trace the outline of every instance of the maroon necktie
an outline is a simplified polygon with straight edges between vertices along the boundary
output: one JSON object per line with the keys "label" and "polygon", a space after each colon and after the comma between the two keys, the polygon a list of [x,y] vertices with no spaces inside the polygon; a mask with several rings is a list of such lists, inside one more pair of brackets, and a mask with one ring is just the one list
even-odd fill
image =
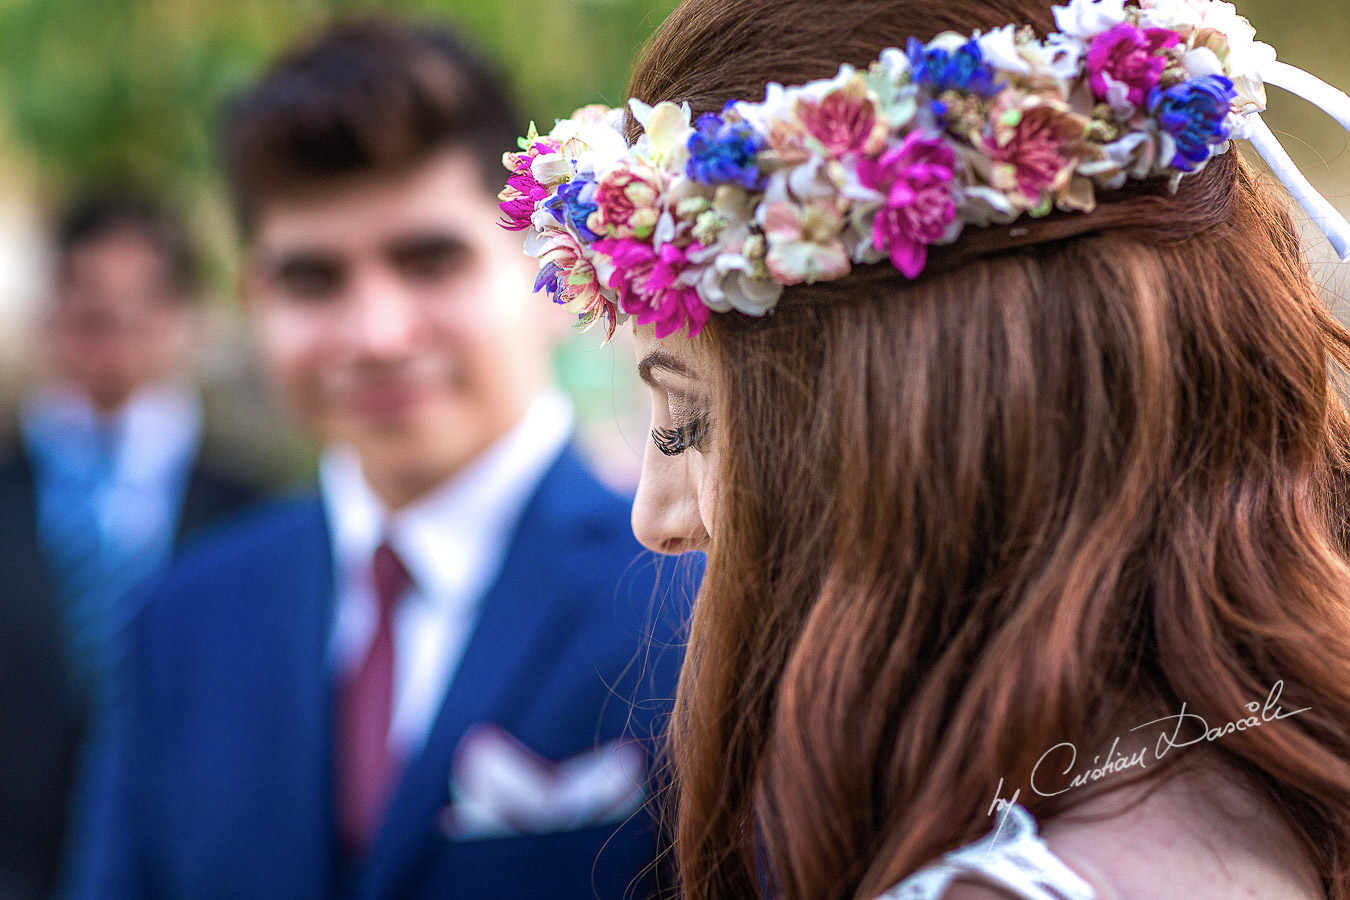
{"label": "maroon necktie", "polygon": [[395,551],[384,541],[373,555],[373,582],[378,618],[371,642],[357,666],[342,677],[337,708],[336,761],[336,807],[338,830],[345,852],[359,856],[368,849],[380,827],[399,771],[400,761],[388,746],[394,694],[394,663],[393,616],[398,599],[413,582]]}

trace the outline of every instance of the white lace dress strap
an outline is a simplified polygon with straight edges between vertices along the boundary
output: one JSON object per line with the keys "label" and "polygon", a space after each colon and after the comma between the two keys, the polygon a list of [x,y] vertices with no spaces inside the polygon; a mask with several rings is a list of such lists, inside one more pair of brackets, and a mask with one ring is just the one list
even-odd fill
{"label": "white lace dress strap", "polygon": [[939,900],[958,877],[965,877],[998,887],[1023,900],[1095,900],[1096,894],[1092,887],[1054,855],[1038,835],[1035,819],[1021,805],[1009,805],[1001,812],[998,826],[978,842],[961,847],[915,873],[876,900]]}

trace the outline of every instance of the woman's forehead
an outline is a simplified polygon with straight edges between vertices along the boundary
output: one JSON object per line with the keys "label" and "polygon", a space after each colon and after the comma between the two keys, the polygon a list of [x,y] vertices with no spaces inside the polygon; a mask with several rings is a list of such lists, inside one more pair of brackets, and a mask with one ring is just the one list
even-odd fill
{"label": "woman's forehead", "polygon": [[638,375],[650,384],[653,372],[664,371],[688,378],[697,378],[705,374],[708,363],[708,351],[703,342],[690,338],[682,332],[657,339],[651,325],[636,327],[634,333]]}

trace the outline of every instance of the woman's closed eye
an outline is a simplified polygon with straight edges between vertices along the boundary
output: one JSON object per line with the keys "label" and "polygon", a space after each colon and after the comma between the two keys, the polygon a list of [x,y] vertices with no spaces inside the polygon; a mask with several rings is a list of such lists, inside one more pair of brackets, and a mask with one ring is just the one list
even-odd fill
{"label": "woman's closed eye", "polygon": [[682,454],[688,449],[701,450],[708,434],[708,424],[705,418],[699,417],[685,425],[669,428],[654,428],[651,434],[654,445],[666,456],[677,456]]}

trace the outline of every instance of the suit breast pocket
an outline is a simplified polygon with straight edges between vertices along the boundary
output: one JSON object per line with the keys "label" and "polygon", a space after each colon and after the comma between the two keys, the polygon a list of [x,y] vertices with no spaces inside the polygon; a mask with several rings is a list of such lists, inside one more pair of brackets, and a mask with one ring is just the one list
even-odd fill
{"label": "suit breast pocket", "polygon": [[557,761],[543,757],[498,726],[483,723],[468,731],[456,751],[449,779],[449,801],[437,819],[443,835],[457,842],[471,842],[513,837],[541,836],[620,824],[642,809],[646,795],[646,752],[637,741],[616,740]]}

